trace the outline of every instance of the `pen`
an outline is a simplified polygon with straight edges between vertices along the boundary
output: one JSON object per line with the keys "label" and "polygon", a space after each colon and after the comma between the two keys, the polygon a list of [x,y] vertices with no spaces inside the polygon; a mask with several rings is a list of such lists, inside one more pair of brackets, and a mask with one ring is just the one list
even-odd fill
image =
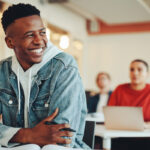
{"label": "pen", "polygon": [[45,124],[48,125],[56,125],[58,123],[54,122],[45,121]]}
{"label": "pen", "polygon": [[62,128],[64,129],[60,129],[60,131],[65,131],[76,132],[74,129],[68,128]]}
{"label": "pen", "polygon": [[[61,131],[65,131],[76,132],[74,129],[68,128],[63,128],[59,130]],[[48,125],[56,125],[58,123],[54,122],[45,121],[45,124]]]}

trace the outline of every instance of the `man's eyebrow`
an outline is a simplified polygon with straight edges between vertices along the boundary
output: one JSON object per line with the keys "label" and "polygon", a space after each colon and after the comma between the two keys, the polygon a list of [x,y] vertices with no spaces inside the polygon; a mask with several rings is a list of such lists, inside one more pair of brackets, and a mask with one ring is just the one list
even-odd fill
{"label": "man's eyebrow", "polygon": [[[27,31],[29,32],[25,32],[24,35],[25,35],[35,32],[33,31]],[[38,31],[46,30],[46,28],[43,28]]]}

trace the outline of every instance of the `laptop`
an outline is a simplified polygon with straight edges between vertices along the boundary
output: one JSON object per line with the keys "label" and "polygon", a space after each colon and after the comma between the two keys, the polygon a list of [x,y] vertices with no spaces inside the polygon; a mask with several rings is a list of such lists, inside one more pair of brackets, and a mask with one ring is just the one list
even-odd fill
{"label": "laptop", "polygon": [[104,106],[103,109],[105,121],[105,126],[107,129],[116,130],[130,130],[143,131],[144,129],[144,121],[142,107],[132,107],[116,106]]}

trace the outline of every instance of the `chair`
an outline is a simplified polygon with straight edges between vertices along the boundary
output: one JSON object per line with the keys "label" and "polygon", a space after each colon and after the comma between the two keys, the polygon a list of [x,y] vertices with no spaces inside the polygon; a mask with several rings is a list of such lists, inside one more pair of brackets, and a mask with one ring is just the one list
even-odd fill
{"label": "chair", "polygon": [[90,148],[94,149],[95,135],[94,136],[95,126],[95,122],[93,121],[86,121],[84,134],[83,139],[83,140]]}

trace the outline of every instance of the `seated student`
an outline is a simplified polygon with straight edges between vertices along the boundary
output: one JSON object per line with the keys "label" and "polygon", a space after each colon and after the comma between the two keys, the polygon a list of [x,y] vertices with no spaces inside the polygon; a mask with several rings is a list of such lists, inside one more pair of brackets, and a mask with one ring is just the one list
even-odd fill
{"label": "seated student", "polygon": [[147,62],[143,61],[145,60],[135,59],[137,60],[133,60],[130,65],[130,77],[131,83],[126,83],[118,86],[112,94],[110,98],[109,105],[112,106],[136,106],[143,107],[144,120],[146,121],[150,121],[150,84],[146,84],[146,81],[148,77],[148,73],[149,69]]}
{"label": "seated student", "polygon": [[[110,89],[110,87],[111,79],[109,74],[105,72],[102,72],[98,73],[98,74],[96,78],[96,83],[99,89],[99,92],[96,94],[93,92],[89,94],[89,98],[87,99],[88,113],[102,112],[102,107],[108,104],[108,101],[110,96],[112,92]],[[98,149],[102,149],[102,139],[97,136],[95,138],[95,147],[93,148]]]}
{"label": "seated student", "polygon": [[[119,85],[112,94],[109,101],[109,106],[134,106],[143,107],[144,120],[147,122],[150,121],[150,84],[147,84],[146,81],[147,77],[148,79],[148,74],[149,68],[148,63],[143,60],[139,59],[135,59],[137,60],[133,60],[130,65],[130,79],[131,81],[132,82]],[[114,139],[112,143],[112,149],[117,150],[124,150],[129,149],[127,150],[132,150],[134,149],[139,150],[143,149],[146,150],[150,149],[150,142],[149,138],[138,138],[140,139],[134,138],[121,138],[119,139]]]}
{"label": "seated student", "polygon": [[[36,7],[29,4],[22,4],[11,5],[7,10],[5,10],[2,16],[2,25],[6,36],[5,39],[7,46],[14,51],[15,55],[0,62],[0,116],[2,113],[2,118],[3,124],[0,123],[0,145],[7,147],[11,147],[22,144],[35,144],[42,147],[51,144],[67,146],[74,148],[91,149],[82,141],[84,131],[86,112],[86,101],[81,79],[78,70],[76,63],[72,56],[62,52],[49,41],[46,36],[46,29],[40,16],[40,12]],[[67,128],[69,128],[75,129],[73,130]]]}
{"label": "seated student", "polygon": [[99,72],[96,79],[96,83],[99,89],[99,93],[94,96],[93,96],[89,99],[87,103],[88,107],[88,111],[89,113],[98,112],[102,112],[102,107],[107,105],[109,98],[112,92],[110,89],[110,80],[111,82],[110,75],[108,73],[104,72],[100,72],[100,74]]}

